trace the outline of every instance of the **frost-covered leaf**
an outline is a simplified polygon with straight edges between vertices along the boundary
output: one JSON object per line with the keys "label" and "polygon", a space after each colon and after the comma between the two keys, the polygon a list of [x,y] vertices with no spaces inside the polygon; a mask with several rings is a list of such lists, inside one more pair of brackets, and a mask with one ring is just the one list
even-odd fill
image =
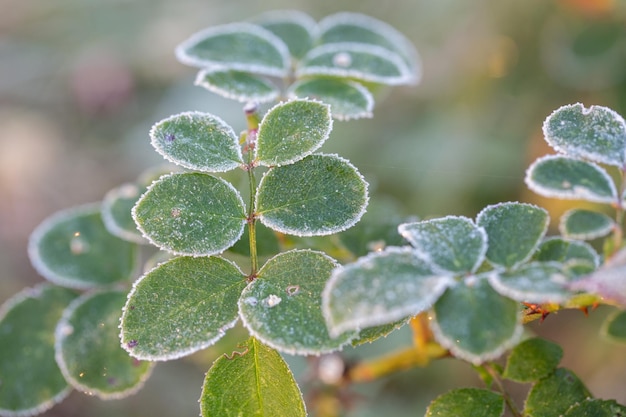
{"label": "frost-covered leaf", "polygon": [[60,211],[45,219],[33,232],[30,237],[28,251],[31,262],[37,271],[45,278],[59,285],[83,289],[107,285],[127,280],[133,275],[136,265],[136,245],[121,239],[109,233],[102,220],[99,203]]}
{"label": "frost-covered leaf", "polygon": [[608,216],[602,213],[581,209],[571,209],[564,214],[560,219],[559,230],[564,236],[575,239],[589,240],[605,236],[611,232],[615,226],[615,222]]}
{"label": "frost-covered leaf", "polygon": [[317,24],[314,19],[305,13],[295,10],[279,10],[264,13],[256,18],[255,22],[281,39],[287,46],[292,57],[299,59],[313,46],[313,34],[316,32]]}
{"label": "frost-covered leaf", "polygon": [[626,415],[626,407],[617,403],[616,401],[612,400],[591,399],[587,399],[574,405],[564,414],[564,417],[620,417]]}
{"label": "frost-covered leaf", "polygon": [[413,316],[430,308],[448,286],[454,283],[452,277],[439,274],[411,248],[396,248],[392,247],[380,252],[376,252],[360,259],[356,262],[337,269],[333,273],[324,290],[322,304],[323,312],[332,335],[336,335],[349,330],[356,330],[394,322],[409,316]]}
{"label": "frost-covered leaf", "polygon": [[626,343],[626,311],[621,310],[617,310],[608,317],[604,322],[602,326],[602,332],[604,336],[614,341],[621,343]]}
{"label": "frost-covered leaf", "polygon": [[140,244],[146,243],[146,241],[138,230],[131,214],[132,207],[135,205],[138,199],[146,189],[134,183],[125,183],[109,191],[105,196],[102,203],[101,212],[102,219],[107,230],[112,234],[122,239],[132,242]]}
{"label": "frost-covered leaf", "polygon": [[470,388],[463,388],[453,390],[439,396],[429,404],[425,417],[450,417],[467,416],[498,417],[504,413],[505,402],[501,394],[486,389]]}
{"label": "frost-covered leaf", "polygon": [[483,228],[477,227],[472,220],[464,217],[450,216],[442,218],[398,225],[399,233],[408,241],[427,259],[432,263],[445,270],[454,273],[466,273],[473,272],[481,265],[484,260],[487,249],[487,236]]}
{"label": "frost-covered leaf", "polygon": [[456,285],[448,288],[435,304],[433,309],[434,319],[431,323],[431,327],[438,342],[444,347],[448,349],[457,357],[476,364],[499,357],[506,350],[517,342],[522,333],[522,328],[519,322],[519,312],[518,303],[508,298],[502,296],[493,289],[485,278],[478,276],[471,276]]}
{"label": "frost-covered leaf", "polygon": [[351,341],[351,346],[358,346],[367,343],[371,343],[382,337],[386,337],[388,335],[392,332],[404,326],[409,320],[409,318],[405,318],[400,320],[387,324],[371,327],[361,330],[357,339]]}
{"label": "frost-covered leaf", "polygon": [[580,261],[589,263],[592,268],[596,268],[600,262],[599,256],[592,246],[584,242],[556,237],[551,237],[544,240],[539,247],[533,257],[536,261],[546,262],[553,261],[565,264],[571,261]]}
{"label": "frost-covered leaf", "polygon": [[333,43],[318,46],[310,51],[301,61],[296,71],[297,78],[308,76],[330,76],[355,79],[363,81],[389,85],[400,85],[412,83],[416,78],[400,55],[380,46],[355,43]]}
{"label": "frost-covered leaf", "polygon": [[591,397],[591,394],[575,374],[570,370],[563,368],[558,368],[555,372],[548,377],[541,380],[534,384],[529,393],[525,405],[525,415],[529,417],[558,417],[562,415],[573,405]]}
{"label": "frost-covered leaf", "polygon": [[349,12],[342,12],[325,17],[319,23],[319,42],[325,44],[349,42],[380,46],[400,55],[410,70],[412,78],[409,82],[417,82],[421,75],[420,63],[414,47],[408,39],[393,27],[377,19],[362,14]]}
{"label": "frost-covered leaf", "polygon": [[195,84],[223,97],[236,100],[242,102],[253,102],[262,103],[274,100],[279,96],[280,92],[278,88],[272,83],[265,79],[245,72],[221,69],[219,68],[212,68],[199,71]]}
{"label": "frost-covered leaf", "polygon": [[41,413],[64,399],[71,389],[59,369],[54,357],[54,329],[63,311],[76,295],[73,291],[48,284],[44,284],[33,288],[26,289],[16,294],[0,306],[0,416],[29,416]]}
{"label": "frost-covered leaf", "polygon": [[152,369],[152,364],[148,362],[139,362],[129,356],[120,346],[118,339],[118,326],[122,308],[126,299],[126,292],[117,290],[109,290],[85,294],[74,300],[64,312],[56,328],[55,337],[56,360],[65,378],[77,390],[106,399],[125,397],[139,390]]}
{"label": "frost-covered leaf", "polygon": [[200,400],[201,416],[206,417],[238,417],[242,416],[277,417],[306,417],[306,412],[302,395],[291,372],[278,352],[264,345],[254,338],[250,338],[230,355],[224,355],[217,359],[206,375]]}
{"label": "frost-covered leaf", "polygon": [[327,140],[332,129],[332,119],[329,105],[316,101],[305,99],[295,99],[290,101],[277,104],[264,115],[259,127],[256,148],[256,160],[260,165],[269,166],[277,166],[290,164],[302,159],[316,150]]}
{"label": "frost-covered leaf", "polygon": [[575,291],[583,291],[602,296],[607,301],[616,303],[626,307],[626,281],[623,276],[626,276],[626,249],[622,249],[605,262],[604,265],[592,273],[569,284],[569,289]]}
{"label": "frost-covered leaf", "polygon": [[285,353],[306,355],[326,353],[336,350],[359,335],[354,331],[343,334],[335,338],[330,337],[321,309],[321,297],[322,291],[332,272],[338,265],[335,260],[322,253],[308,250],[293,250],[278,255],[267,262],[258,273],[258,278],[248,285],[241,295],[239,306],[240,315],[245,326],[251,334],[265,344]]}
{"label": "frost-covered leaf", "polygon": [[543,129],[546,141],[556,150],[573,157],[581,157],[597,162],[621,167],[625,164],[626,136],[626,123],[620,115],[611,109],[600,106],[593,106],[586,108],[580,103],[561,107],[553,112],[544,122]]}
{"label": "frost-covered leaf", "polygon": [[288,91],[289,97],[307,97],[320,100],[330,105],[333,118],[340,120],[347,120],[372,117],[372,112],[374,105],[373,95],[363,86],[356,82],[348,80],[335,78],[312,78],[299,81],[291,85]]}
{"label": "frost-covered leaf", "polygon": [[221,68],[279,77],[285,76],[289,70],[290,62],[289,50],[283,41],[271,32],[257,25],[246,23],[234,23],[212,27],[198,32],[180,44],[176,49],[176,57],[185,64],[202,68]]}
{"label": "frost-covered leaf", "polygon": [[533,191],[543,196],[564,199],[574,199],[605,203],[611,203],[617,201],[617,193],[613,181],[604,169],[594,163],[557,155],[548,155],[536,160],[527,170],[525,181],[528,187]]}
{"label": "frost-covered leaf", "polygon": [[134,357],[147,360],[169,360],[184,356],[212,345],[223,336],[225,331],[235,325],[238,316],[237,301],[246,284],[245,276],[236,265],[231,262],[218,257],[178,257],[158,266],[136,281],[128,297],[121,320],[121,331],[120,335],[122,346]]}
{"label": "frost-covered leaf", "polygon": [[151,144],[165,159],[188,169],[205,172],[225,172],[241,166],[243,162],[241,151],[237,136],[232,128],[221,119],[216,116],[207,113],[193,112],[187,112],[171,116],[155,124],[150,131]]}
{"label": "frost-covered leaf", "polygon": [[176,254],[199,256],[219,253],[229,248],[241,237],[246,220],[244,203],[238,191],[229,183],[219,178],[210,175],[198,173],[182,173],[163,176],[158,181],[154,182],[136,204],[132,212],[139,229],[149,241],[160,248]]}
{"label": "frost-covered leaf", "polygon": [[315,154],[293,164],[273,168],[266,173],[259,184],[256,199],[256,211],[261,222],[268,227],[279,232],[301,236],[327,235],[342,231],[354,225],[362,216],[368,201],[367,184],[356,168],[346,160],[335,155]]}
{"label": "frost-covered leaf", "polygon": [[520,302],[539,303],[549,303],[547,302],[560,303],[566,301],[572,294],[567,288],[567,284],[570,280],[568,276],[563,272],[560,265],[556,263],[531,263],[510,271],[494,272],[489,275],[489,281],[495,290],[505,296]]}
{"label": "frost-covered leaf", "polygon": [[488,249],[486,255],[487,259],[493,264],[508,268],[512,268],[529,259],[546,232],[549,220],[547,211],[534,205],[514,202],[509,202],[488,206],[477,215],[477,225],[484,228],[488,237]]}
{"label": "frost-covered leaf", "polygon": [[503,377],[518,382],[524,383],[537,381],[550,375],[557,367],[563,355],[563,350],[559,345],[544,339],[538,338],[531,338],[522,342],[513,349],[508,358],[505,369],[503,373]]}

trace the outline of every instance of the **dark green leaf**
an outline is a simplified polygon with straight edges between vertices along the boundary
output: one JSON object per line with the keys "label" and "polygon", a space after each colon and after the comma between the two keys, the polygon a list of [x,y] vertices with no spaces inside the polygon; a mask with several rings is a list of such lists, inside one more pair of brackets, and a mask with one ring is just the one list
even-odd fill
{"label": "dark green leaf", "polygon": [[562,270],[561,265],[557,263],[530,263],[511,271],[494,272],[489,275],[489,281],[495,290],[505,296],[520,302],[539,303],[561,303],[565,301],[573,294],[567,289],[567,285],[570,279]]}
{"label": "dark green leaf", "polygon": [[626,415],[626,407],[617,403],[615,400],[588,399],[572,406],[564,415],[564,417],[622,417]]}
{"label": "dark green leaf", "polygon": [[218,257],[178,257],[160,265],[146,274],[135,283],[128,297],[121,320],[121,344],[135,358],[150,360],[169,360],[190,354],[213,344],[223,336],[225,331],[235,325],[238,316],[237,301],[246,284],[245,276],[235,264]]}
{"label": "dark green leaf", "polygon": [[504,412],[504,400],[501,394],[489,390],[474,388],[464,388],[453,390],[438,397],[429,404],[425,417],[450,417],[469,416],[492,417],[500,417]]}
{"label": "dark green leaf", "polygon": [[560,238],[561,237],[550,237],[542,242],[537,251],[534,255],[533,259],[544,262],[553,261],[565,264],[571,261],[577,261],[586,262],[590,264],[593,269],[599,266],[600,260],[596,251],[588,244],[584,242]]}
{"label": "dark green leaf", "polygon": [[238,71],[226,70],[219,68],[212,68],[199,71],[195,84],[205,88],[210,91],[226,98],[233,99],[242,102],[253,102],[262,103],[275,100],[280,93],[279,89],[272,83],[261,77]]}
{"label": "dark green leaf", "polygon": [[525,404],[525,414],[529,417],[558,417],[565,413],[571,406],[584,400],[592,396],[587,389],[575,374],[569,370],[564,368],[558,368],[555,372],[548,377],[537,382],[531,389]]}
{"label": "dark green leaf", "polygon": [[626,343],[626,311],[621,310],[617,310],[608,317],[604,322],[602,327],[602,331],[603,335],[612,340],[621,343]]}
{"label": "dark green leaf", "polygon": [[287,46],[292,57],[299,59],[306,54],[313,44],[313,34],[316,30],[317,23],[308,15],[302,12],[294,10],[280,10],[282,11],[267,12],[255,19],[255,22],[271,32],[281,39]]}
{"label": "dark green leaf", "polygon": [[133,183],[126,183],[109,191],[105,196],[102,203],[101,212],[103,222],[109,233],[128,241],[140,244],[147,242],[138,230],[131,214],[132,207],[135,205],[138,199],[145,190],[145,188]]}
{"label": "dark green leaf", "polygon": [[515,347],[509,356],[503,375],[505,378],[522,383],[538,381],[538,380],[549,376],[557,367],[563,355],[563,351],[560,346],[544,339],[538,338],[532,338],[524,341]]}
{"label": "dark green leaf", "polygon": [[611,232],[615,226],[615,222],[608,216],[602,213],[581,209],[573,209],[568,211],[561,217],[559,225],[559,230],[564,236],[575,239],[589,240],[605,236]]}
{"label": "dark green leaf", "polygon": [[202,389],[200,402],[202,417],[306,417],[306,411],[302,396],[292,374],[284,361],[276,351],[262,344],[253,337],[241,345],[240,349],[217,359],[207,374]]}

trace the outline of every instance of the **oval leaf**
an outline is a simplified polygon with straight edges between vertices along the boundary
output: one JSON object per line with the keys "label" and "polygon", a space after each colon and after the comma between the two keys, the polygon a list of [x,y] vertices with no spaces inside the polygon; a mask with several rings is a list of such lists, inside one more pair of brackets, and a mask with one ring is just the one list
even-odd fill
{"label": "oval leaf", "polygon": [[567,157],[553,155],[549,155],[538,159],[528,168],[525,180],[528,187],[533,191],[543,196],[564,199],[576,199],[604,203],[611,203],[617,201],[617,193],[614,183],[605,170],[595,164]]}
{"label": "oval leaf", "polygon": [[558,345],[545,339],[537,338],[532,338],[524,341],[517,345],[512,351],[507,361],[503,376],[508,379],[522,383],[533,382],[549,376],[557,367],[563,356],[563,349]]}
{"label": "oval leaf", "polygon": [[0,351],[2,355],[0,362],[0,414],[4,416],[29,416],[41,413],[50,408],[68,395],[70,388],[59,369],[54,356],[54,329],[65,308],[76,295],[73,291],[48,284],[44,284],[24,290],[7,300],[0,308]]}
{"label": "oval leaf", "polygon": [[528,395],[525,405],[525,414],[529,417],[558,417],[562,415],[573,405],[592,396],[587,389],[575,374],[568,369],[558,368],[555,372],[548,377],[537,382],[531,389]]}
{"label": "oval leaf", "polygon": [[431,402],[426,412],[426,417],[450,417],[467,416],[498,417],[504,413],[505,402],[501,394],[489,390],[474,388],[463,388],[461,389],[456,389],[441,395]]}
{"label": "oval leaf", "polygon": [[348,80],[332,78],[313,78],[299,81],[291,85],[288,91],[288,95],[292,98],[301,97],[308,97],[320,100],[330,105],[333,118],[340,120],[347,120],[372,117],[372,112],[374,105],[373,95],[364,87],[359,83]]}
{"label": "oval leaf", "polygon": [[261,222],[268,227],[279,232],[301,236],[329,235],[347,229],[356,223],[364,213],[368,201],[367,184],[356,168],[346,160],[335,155],[312,155],[294,164],[273,168],[265,174],[259,185],[256,198],[256,211]]}
{"label": "oval leaf", "polygon": [[317,28],[317,23],[308,14],[294,10],[280,10],[265,13],[255,19],[255,23],[268,30],[281,39],[287,46],[292,57],[299,59],[306,54],[313,44],[313,34]]}
{"label": "oval leaf", "polygon": [[545,262],[553,261],[565,264],[571,261],[580,261],[589,263],[594,268],[598,267],[600,263],[599,256],[592,246],[584,242],[560,238],[561,237],[550,237],[542,242],[533,258],[538,261]]}
{"label": "oval leaf", "polygon": [[115,236],[128,241],[140,244],[146,243],[146,241],[138,230],[131,214],[132,207],[135,205],[138,199],[145,190],[145,188],[133,183],[126,183],[109,191],[105,196],[102,203],[101,212],[103,222],[108,231]]}
{"label": "oval leaf", "polygon": [[280,92],[276,86],[270,82],[260,77],[243,72],[215,68],[200,71],[196,79],[195,84],[224,97],[242,102],[251,102],[262,103],[274,100],[277,98]]}
{"label": "oval leaf", "polygon": [[[447,289],[434,305],[434,319],[431,323],[431,327],[438,342],[444,347],[448,349],[457,357],[476,364],[499,357],[504,351],[514,345],[522,334],[522,327],[519,323],[519,312],[518,303],[508,298],[502,296],[493,290],[486,279],[476,276],[471,276],[460,283]],[[488,308],[489,314],[485,315],[485,308]]]}
{"label": "oval leaf", "polygon": [[614,341],[621,343],[626,343],[626,311],[618,310],[611,314],[604,322],[602,326],[602,332],[604,336]]}
{"label": "oval leaf", "polygon": [[151,144],[165,159],[188,169],[205,172],[225,172],[241,166],[243,162],[237,136],[231,127],[218,117],[210,114],[197,112],[188,112],[171,116],[155,124],[150,131]]}
{"label": "oval leaf", "polygon": [[133,275],[136,265],[136,245],[111,235],[105,227],[100,214],[101,208],[99,204],[78,207],[58,212],[45,220],[34,230],[30,237],[28,251],[31,262],[37,271],[45,278],[62,286],[83,289],[107,285],[127,280]]}
{"label": "oval leaf", "polygon": [[608,235],[612,231],[615,226],[615,222],[608,216],[602,213],[581,209],[573,209],[568,211],[561,217],[559,225],[559,231],[565,236],[574,239],[590,240]]}
{"label": "oval leaf", "polygon": [[617,403],[615,400],[588,399],[572,406],[564,415],[564,417],[618,417],[626,415],[626,407]]}
{"label": "oval leaf", "polygon": [[290,164],[302,159],[316,150],[324,143],[329,136],[332,129],[332,120],[329,105],[320,102],[303,99],[298,99],[278,104],[267,112],[260,124],[258,132],[256,148],[256,160],[260,165],[275,166]]}
{"label": "oval leaf", "polygon": [[278,255],[267,262],[258,273],[258,278],[243,291],[239,304],[240,315],[244,324],[251,334],[265,344],[285,353],[302,355],[327,353],[338,349],[359,335],[355,332],[350,332],[335,338],[330,337],[321,309],[321,297],[322,291],[332,272],[338,265],[336,261],[323,253],[306,250],[292,250]]}
{"label": "oval leaf", "polygon": [[139,390],[149,375],[153,365],[148,362],[139,362],[130,357],[120,346],[117,338],[119,319],[126,296],[125,292],[115,290],[85,294],[73,301],[65,311],[56,328],[55,337],[56,360],[65,378],[76,389],[103,399],[120,398],[127,396]]}
{"label": "oval leaf", "polygon": [[487,259],[493,264],[510,268],[514,267],[530,258],[547,230],[549,219],[547,211],[534,205],[512,202],[488,206],[479,213],[476,220],[477,225],[484,228],[488,237],[488,249],[486,255]]}
{"label": "oval leaf", "polygon": [[290,63],[289,51],[283,41],[271,32],[259,26],[248,23],[235,23],[213,27],[203,30],[193,35],[176,48],[176,56],[182,62],[189,65],[204,68],[211,68],[215,67],[279,77],[287,75]]}
{"label": "oval leaf", "polygon": [[413,249],[391,247],[382,252],[376,252],[360,259],[356,262],[335,270],[327,284],[322,296],[322,308],[332,335],[337,335],[349,330],[356,330],[389,323],[417,314],[430,308],[448,286],[455,282],[450,276],[436,274],[431,265],[418,256]]}
{"label": "oval leaf", "polygon": [[225,355],[217,359],[207,374],[202,389],[200,401],[201,415],[205,417],[219,416],[224,417],[254,416],[273,417],[306,417],[306,411],[302,396],[291,372],[282,358],[276,351],[262,344],[254,338],[250,339],[240,346],[240,350],[234,352],[229,356]]}
{"label": "oval leaf", "polygon": [[573,157],[581,157],[597,162],[621,167],[625,164],[626,136],[626,123],[620,115],[611,109],[600,106],[593,106],[586,108],[580,103],[563,106],[553,112],[544,122],[543,129],[546,141],[556,150]]}
{"label": "oval leaf", "polygon": [[235,264],[218,257],[178,257],[158,266],[136,281],[128,297],[121,320],[121,331],[120,335],[122,346],[135,358],[149,360],[169,360],[188,355],[213,344],[223,336],[226,330],[234,326],[237,320],[237,301],[246,284],[245,276]]}
{"label": "oval leaf", "polygon": [[512,271],[495,272],[490,274],[489,281],[495,290],[505,296],[520,302],[533,303],[561,303],[565,301],[573,294],[568,290],[566,286],[570,279],[562,270],[560,265],[555,263],[530,263]]}
{"label": "oval leaf", "polygon": [[229,248],[241,237],[246,219],[244,204],[240,195],[232,185],[225,181],[207,174],[193,173],[183,173],[163,176],[151,185],[132,210],[133,216],[139,229],[152,244],[176,254],[199,256],[219,253]]}
{"label": "oval leaf", "polygon": [[454,273],[468,273],[473,272],[481,265],[484,260],[487,249],[487,236],[484,229],[476,226],[473,221],[464,217],[448,216],[444,218],[411,223],[405,223],[398,226],[399,233],[428,260],[435,265],[447,271]]}

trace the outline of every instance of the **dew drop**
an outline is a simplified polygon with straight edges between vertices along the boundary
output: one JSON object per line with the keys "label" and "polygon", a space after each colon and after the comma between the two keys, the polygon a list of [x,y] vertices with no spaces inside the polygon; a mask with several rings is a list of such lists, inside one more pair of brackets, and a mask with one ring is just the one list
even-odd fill
{"label": "dew drop", "polygon": [[178,218],[180,216],[181,212],[181,210],[177,208],[173,208],[171,211],[171,217],[176,218]]}
{"label": "dew drop", "polygon": [[86,373],[83,372],[79,373],[79,377],[82,378],[85,374]]}
{"label": "dew drop", "polygon": [[346,52],[339,52],[333,56],[333,65],[340,67],[345,68],[349,67],[352,63],[352,58],[350,54]]}
{"label": "dew drop", "polygon": [[73,255],[78,255],[83,254],[89,250],[89,243],[85,239],[81,237],[80,232],[76,232],[73,236],[70,241],[70,250]]}
{"label": "dew drop", "polygon": [[263,300],[264,304],[268,307],[271,308],[277,306],[282,300],[281,298],[276,295],[272,294],[271,293],[268,297]]}

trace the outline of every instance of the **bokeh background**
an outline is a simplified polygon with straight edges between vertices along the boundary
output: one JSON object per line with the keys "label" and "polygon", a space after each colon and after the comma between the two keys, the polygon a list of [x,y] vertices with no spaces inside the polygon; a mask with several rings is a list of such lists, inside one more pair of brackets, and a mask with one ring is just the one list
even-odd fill
{"label": "bokeh background", "polygon": [[[245,128],[240,106],[192,85],[196,71],[176,62],[172,49],[193,32],[212,25],[248,19],[271,9],[299,9],[318,19],[338,11],[358,11],[393,24],[415,44],[423,60],[423,77],[419,86],[390,89],[379,96],[374,119],[337,123],[324,151],[338,153],[352,161],[372,184],[373,199],[395,198],[403,214],[425,217],[453,214],[474,217],[486,204],[514,200],[538,203],[551,211],[554,226],[561,212],[577,203],[542,200],[525,189],[524,170],[536,157],[551,152],[543,142],[540,126],[547,115],[561,105],[577,102],[607,106],[626,116],[626,0],[291,0],[241,1],[196,0],[0,0],[0,303],[23,288],[42,281],[30,265],[26,253],[28,234],[40,221],[57,210],[98,200],[115,185],[133,180],[145,169],[163,161],[149,146],[148,131],[153,123],[173,113],[194,110],[216,113],[237,129]],[[157,367],[141,393],[123,400],[104,402],[77,392],[44,416],[196,416],[203,374],[220,350],[216,349]],[[563,364],[575,370],[597,396],[626,402],[626,348],[598,338],[598,326],[610,310],[602,307],[586,318],[580,312],[561,312],[530,328],[566,347]],[[349,389],[347,416],[420,416],[431,398],[453,387],[479,384],[469,365],[445,359],[425,369],[411,370]],[[411,342],[406,328],[379,343],[344,353],[352,360],[384,353]],[[299,378],[305,381],[310,368],[304,359],[288,358]],[[307,398],[316,396],[305,383]]]}

